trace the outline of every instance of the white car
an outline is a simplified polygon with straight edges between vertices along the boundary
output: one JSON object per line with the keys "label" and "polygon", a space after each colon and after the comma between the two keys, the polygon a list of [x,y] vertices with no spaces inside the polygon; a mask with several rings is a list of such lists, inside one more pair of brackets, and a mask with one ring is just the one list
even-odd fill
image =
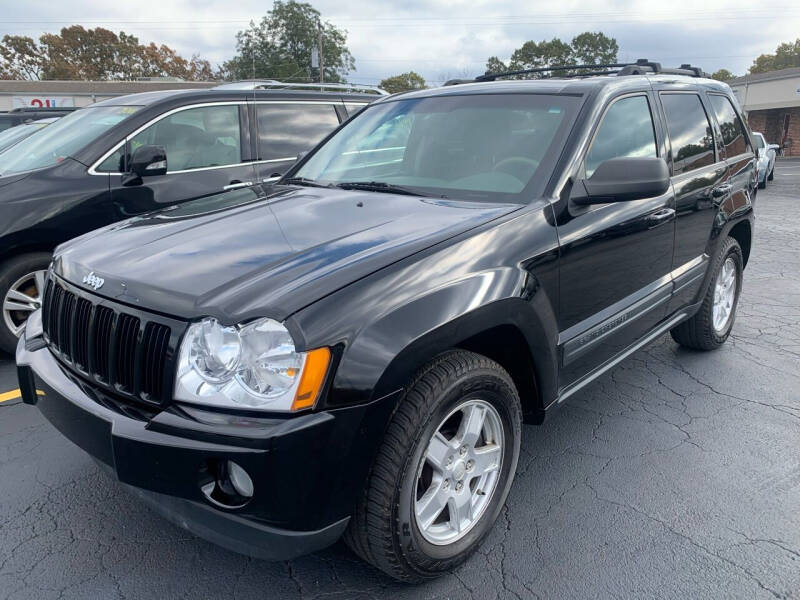
{"label": "white car", "polygon": [[759,179],[759,188],[765,189],[768,181],[772,181],[774,177],[774,168],[778,146],[777,144],[768,144],[762,133],[758,132],[753,132],[757,148],[758,173]]}

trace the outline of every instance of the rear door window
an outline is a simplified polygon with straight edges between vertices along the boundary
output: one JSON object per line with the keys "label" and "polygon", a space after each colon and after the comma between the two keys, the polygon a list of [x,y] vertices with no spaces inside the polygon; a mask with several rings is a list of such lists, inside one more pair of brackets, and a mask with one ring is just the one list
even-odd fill
{"label": "rear door window", "polygon": [[312,148],[339,125],[339,119],[332,104],[291,104],[267,103],[256,105],[259,160],[294,160],[299,154]]}
{"label": "rear door window", "polygon": [[666,115],[668,133],[670,137],[673,162],[673,174],[677,175],[715,163],[712,129],[699,95],[692,93],[662,93],[661,99]]}
{"label": "rear door window", "polygon": [[729,99],[724,96],[714,94],[710,94],[709,98],[721,130],[727,156],[732,157],[746,152],[750,149],[744,127]]}
{"label": "rear door window", "polygon": [[626,157],[657,157],[657,151],[653,122],[648,100],[644,95],[620,98],[612,103],[606,112],[593,140],[585,161],[586,177],[590,177],[601,163],[613,158]]}

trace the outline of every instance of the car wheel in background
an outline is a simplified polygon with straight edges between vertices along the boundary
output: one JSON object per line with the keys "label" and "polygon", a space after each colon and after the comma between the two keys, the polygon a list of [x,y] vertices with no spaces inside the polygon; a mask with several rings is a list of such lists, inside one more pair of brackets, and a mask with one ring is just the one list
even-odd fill
{"label": "car wheel in background", "polygon": [[18,338],[29,315],[40,307],[44,290],[44,282],[47,269],[51,260],[51,254],[44,252],[38,252],[18,256],[0,264],[0,300],[2,300],[2,318],[0,318],[0,349],[13,354],[16,348]]}
{"label": "car wheel in background", "polygon": [[497,363],[481,355],[463,351],[451,351],[432,361],[411,381],[407,392],[395,411],[362,495],[344,537],[347,544],[360,556],[396,579],[416,583],[454,568],[465,561],[491,529],[504,504],[513,479],[519,454],[522,422],[520,400],[511,378]]}

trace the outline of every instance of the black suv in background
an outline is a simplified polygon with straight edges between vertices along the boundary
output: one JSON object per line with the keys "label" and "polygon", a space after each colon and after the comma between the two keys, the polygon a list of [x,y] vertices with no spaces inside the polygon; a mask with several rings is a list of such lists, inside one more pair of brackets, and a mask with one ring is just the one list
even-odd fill
{"label": "black suv in background", "polygon": [[115,221],[208,194],[269,181],[283,174],[301,152],[307,151],[337,127],[345,118],[385,93],[375,88],[341,85],[285,84],[271,81],[226,83],[213,89],[146,92],[103,101],[70,114],[0,156],[0,292],[2,315],[0,319],[0,349],[12,353],[27,316],[40,305],[43,277],[55,246],[67,240]]}
{"label": "black suv in background", "polygon": [[64,116],[78,109],[77,107],[25,107],[21,108],[16,108],[6,113],[0,113],[0,132],[24,123],[38,120]]}
{"label": "black suv in background", "polygon": [[170,519],[198,535],[240,552],[277,560],[312,551],[343,537],[357,554],[394,577],[414,582],[454,568],[479,545],[500,512],[515,475],[523,421],[541,424],[545,415],[632,353],[669,331],[680,345],[708,351],[724,344],[730,333],[751,247],[756,168],[753,144],[731,89],[690,67],[667,69],[641,60],[604,75],[500,82],[501,76],[383,98],[367,107],[292,168],[278,183],[231,191],[105,228],[59,247],[48,275],[43,309],[31,316],[16,354],[23,397],[123,483]]}

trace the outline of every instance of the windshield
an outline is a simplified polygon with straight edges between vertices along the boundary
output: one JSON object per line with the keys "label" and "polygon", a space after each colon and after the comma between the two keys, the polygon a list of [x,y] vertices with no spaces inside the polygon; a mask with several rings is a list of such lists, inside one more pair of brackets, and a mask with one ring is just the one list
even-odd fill
{"label": "windshield", "polygon": [[3,153],[0,157],[0,176],[32,170],[55,165],[86,146],[103,133],[138,110],[139,106],[107,106],[85,108],[68,114],[35,135],[30,136],[17,144],[12,152]]}
{"label": "windshield", "polygon": [[344,127],[291,176],[296,180],[319,184],[349,186],[355,183],[363,189],[392,191],[392,188],[433,196],[494,201],[519,201],[522,194],[530,185],[547,177],[559,153],[562,141],[580,103],[580,97],[540,94],[442,96],[384,102],[368,107]]}
{"label": "windshield", "polygon": [[30,123],[16,126],[1,132],[0,133],[0,152],[2,152],[15,144],[21,140],[31,135],[48,124],[46,123]]}
{"label": "windshield", "polygon": [[755,136],[758,148],[763,149],[765,146],[765,141],[763,137],[759,134],[755,135]]}

